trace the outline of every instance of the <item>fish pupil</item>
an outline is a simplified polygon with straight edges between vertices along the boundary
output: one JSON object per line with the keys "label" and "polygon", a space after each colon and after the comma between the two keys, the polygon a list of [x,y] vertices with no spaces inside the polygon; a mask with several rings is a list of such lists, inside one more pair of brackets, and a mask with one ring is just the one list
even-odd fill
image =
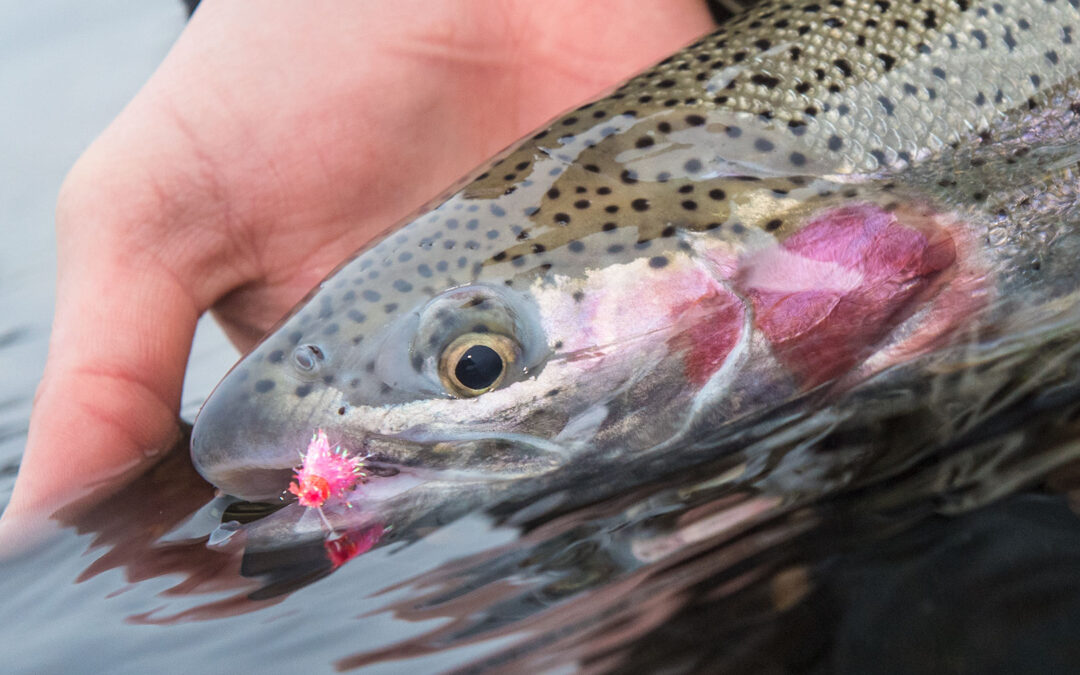
{"label": "fish pupil", "polygon": [[482,390],[492,385],[501,375],[504,367],[503,360],[495,350],[485,345],[475,345],[467,350],[462,356],[455,367],[455,375],[460,383],[467,388],[475,390]]}

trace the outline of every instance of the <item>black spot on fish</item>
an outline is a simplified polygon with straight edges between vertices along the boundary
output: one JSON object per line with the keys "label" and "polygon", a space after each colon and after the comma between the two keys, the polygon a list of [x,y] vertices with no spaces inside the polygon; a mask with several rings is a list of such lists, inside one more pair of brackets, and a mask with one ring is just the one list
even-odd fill
{"label": "black spot on fish", "polygon": [[1004,40],[1010,52],[1014,50],[1018,43],[1012,34],[1010,28],[1006,28],[1004,34]]}
{"label": "black spot on fish", "polygon": [[757,85],[772,89],[776,87],[781,83],[779,78],[759,73],[751,76],[751,82]]}

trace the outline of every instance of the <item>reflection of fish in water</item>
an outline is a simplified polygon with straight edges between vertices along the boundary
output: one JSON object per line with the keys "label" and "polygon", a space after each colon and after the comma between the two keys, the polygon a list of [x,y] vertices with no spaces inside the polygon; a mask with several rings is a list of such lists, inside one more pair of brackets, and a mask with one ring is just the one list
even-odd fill
{"label": "reflection of fish in water", "polygon": [[[1075,288],[1079,52],[1073,42],[1080,20],[1075,3],[1016,0],[988,3],[960,1],[914,3],[854,2],[790,5],[767,2],[630,81],[610,96],[572,111],[515,148],[450,196],[345,263],[224,379],[198,416],[191,451],[199,472],[226,491],[248,499],[277,498],[286,486],[298,451],[317,427],[354,452],[366,453],[377,477],[359,491],[361,512],[408,489],[410,498],[428,505],[509,479],[545,474],[569,463],[599,466],[668,454],[748,420],[777,421],[777,407],[818,388],[843,393],[872,377],[901,393],[930,375],[926,368],[890,368],[945,345],[1015,335],[1068,306]],[[940,440],[974,421],[954,419]]]}

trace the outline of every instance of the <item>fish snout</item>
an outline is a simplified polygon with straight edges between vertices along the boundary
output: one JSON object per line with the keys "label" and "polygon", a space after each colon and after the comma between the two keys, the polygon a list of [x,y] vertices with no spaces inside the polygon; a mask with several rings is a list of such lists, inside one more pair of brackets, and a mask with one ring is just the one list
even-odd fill
{"label": "fish snout", "polygon": [[249,500],[277,499],[288,486],[293,468],[301,462],[300,454],[310,439],[311,430],[289,422],[289,417],[272,406],[262,407],[246,401],[241,391],[235,391],[238,383],[227,377],[208,399],[195,420],[191,438],[191,457],[196,470],[208,481],[228,494]]}

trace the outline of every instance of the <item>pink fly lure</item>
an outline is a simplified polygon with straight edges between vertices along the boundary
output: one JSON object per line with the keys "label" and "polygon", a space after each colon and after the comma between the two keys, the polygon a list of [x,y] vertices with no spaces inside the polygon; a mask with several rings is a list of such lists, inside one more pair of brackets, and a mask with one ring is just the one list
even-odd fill
{"label": "pink fly lure", "polygon": [[321,508],[330,498],[341,498],[365,476],[361,469],[363,465],[363,457],[351,456],[339,446],[331,449],[325,432],[320,429],[314,435],[305,453],[303,453],[301,466],[295,470],[295,480],[289,484],[288,491],[296,496],[301,505],[311,508]]}

